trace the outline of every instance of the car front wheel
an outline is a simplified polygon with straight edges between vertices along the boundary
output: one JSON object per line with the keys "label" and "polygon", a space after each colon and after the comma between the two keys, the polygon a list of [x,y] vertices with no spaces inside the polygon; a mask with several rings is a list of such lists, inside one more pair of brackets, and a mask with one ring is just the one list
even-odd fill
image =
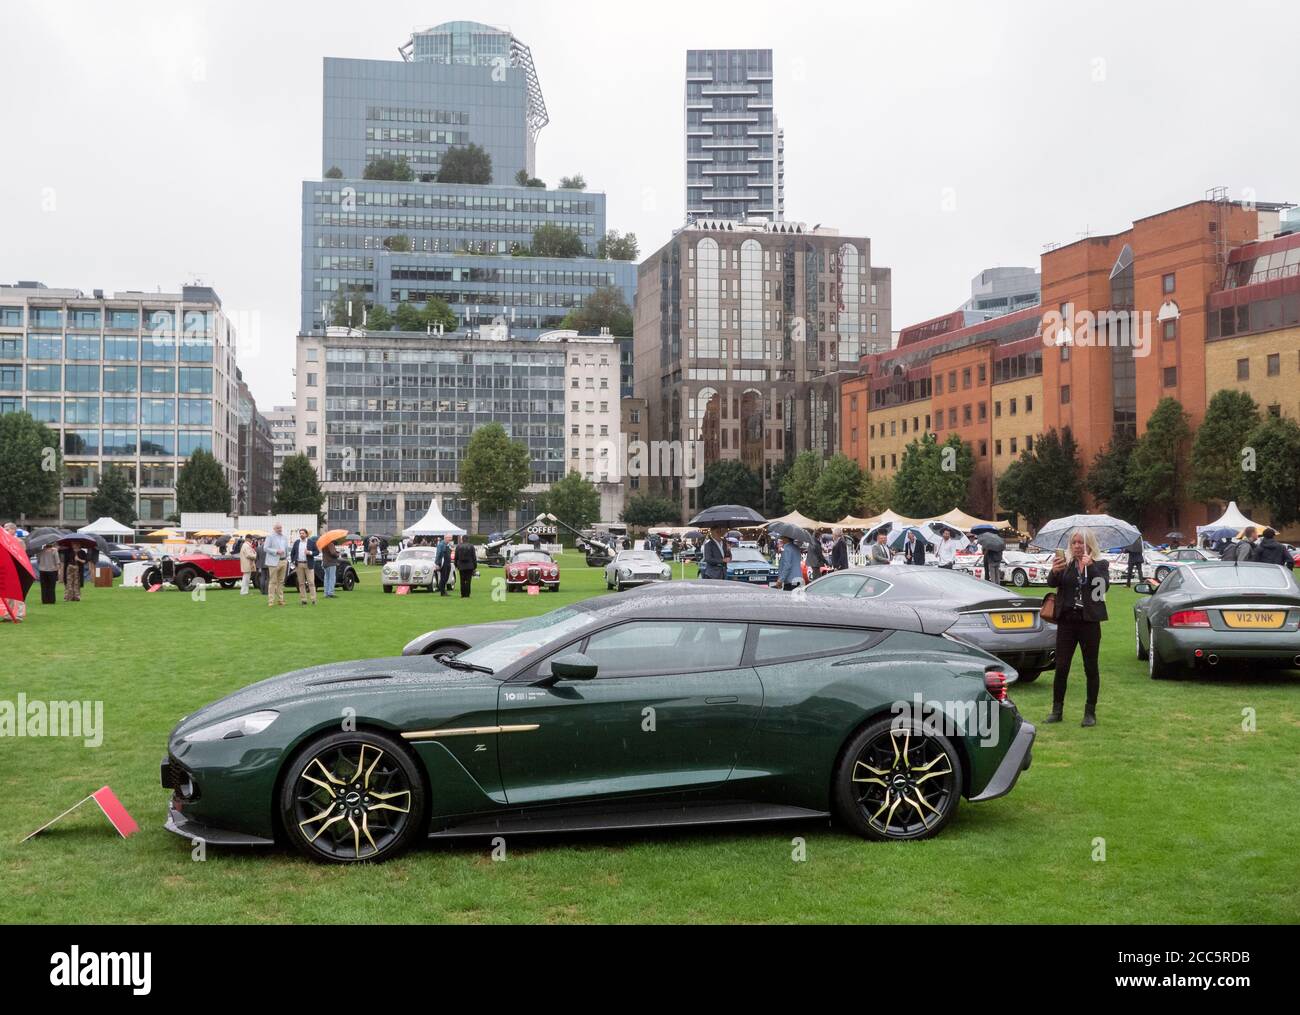
{"label": "car front wheel", "polygon": [[834,779],[835,808],[840,818],[859,835],[874,840],[909,840],[927,838],[937,834],[954,817],[960,800],[962,781],[961,761],[952,743],[941,734],[924,731],[919,723],[899,723],[887,717],[871,724],[854,736],[843,751]]}
{"label": "car front wheel", "polygon": [[403,746],[387,736],[366,732],[339,732],[314,741],[294,758],[286,772],[280,795],[280,812],[284,828],[293,846],[310,859],[322,862],[347,863],[385,860],[407,848],[422,833],[425,820],[425,792],[417,768]]}
{"label": "car front wheel", "polygon": [[1016,587],[1021,588],[1028,586],[1028,577],[1026,572],[1020,569],[1016,569],[1013,573],[1012,578],[1012,584]]}

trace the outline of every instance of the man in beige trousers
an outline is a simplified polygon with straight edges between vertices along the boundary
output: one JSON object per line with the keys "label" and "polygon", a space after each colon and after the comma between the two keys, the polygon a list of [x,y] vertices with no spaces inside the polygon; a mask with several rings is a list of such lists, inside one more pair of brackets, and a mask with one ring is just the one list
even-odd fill
{"label": "man in beige trousers", "polygon": [[306,529],[300,529],[298,537],[291,546],[289,560],[295,570],[296,581],[300,602],[305,607],[308,603],[308,596],[312,605],[316,604],[315,574],[314,570],[317,551],[315,539],[311,537]]}
{"label": "man in beige trousers", "polygon": [[288,542],[282,531],[282,525],[278,522],[273,525],[273,532],[266,540],[264,546],[264,559],[266,564],[268,583],[267,595],[268,607],[285,606],[284,589],[287,566]]}

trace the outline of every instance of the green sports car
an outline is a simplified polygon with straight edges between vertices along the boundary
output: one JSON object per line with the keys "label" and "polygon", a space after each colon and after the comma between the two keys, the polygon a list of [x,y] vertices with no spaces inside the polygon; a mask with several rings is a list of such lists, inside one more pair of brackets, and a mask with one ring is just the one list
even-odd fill
{"label": "green sports car", "polygon": [[1214,561],[1179,565],[1157,586],[1143,582],[1134,587],[1140,597],[1134,607],[1136,657],[1147,662],[1152,679],[1167,678],[1182,670],[1210,670],[1229,663],[1244,663],[1254,667],[1300,667],[1300,587],[1288,569],[1275,564]]}
{"label": "green sports car", "polygon": [[1035,731],[1007,698],[1005,667],[982,650],[944,636],[957,615],[915,607],[810,601],[794,611],[783,594],[706,589],[694,595],[601,597],[553,611],[496,632],[454,656],[417,655],[313,667],[252,685],[183,719],[170,736],[161,782],[173,792],[167,827],[183,837],[221,845],[288,843],[315,860],[342,862],[384,860],[419,839],[837,816],[848,828],[870,839],[903,840],[933,836],[952,820],[962,796],[979,802],[1007,794],[1029,762]]}

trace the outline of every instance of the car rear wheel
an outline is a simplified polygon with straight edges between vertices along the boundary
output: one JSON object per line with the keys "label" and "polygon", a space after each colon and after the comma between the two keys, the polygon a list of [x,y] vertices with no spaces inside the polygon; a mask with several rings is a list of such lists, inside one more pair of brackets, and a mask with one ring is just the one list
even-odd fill
{"label": "car rear wheel", "polygon": [[1140,661],[1146,661],[1148,658],[1148,650],[1143,647],[1140,636],[1140,622],[1135,621],[1135,648],[1136,658]]}
{"label": "car rear wheel", "polygon": [[1026,572],[1021,569],[1016,569],[1012,575],[1012,583],[1015,587],[1022,588],[1028,586],[1028,577]]}
{"label": "car rear wheel", "polygon": [[352,591],[356,583],[356,575],[350,568],[345,573],[342,582],[342,588],[346,591]]}
{"label": "car rear wheel", "polygon": [[291,761],[280,792],[280,812],[285,830],[294,847],[310,859],[322,862],[346,863],[386,860],[409,846],[423,831],[426,807],[425,792],[417,767],[402,745],[387,736],[366,732],[339,732],[314,741]]}
{"label": "car rear wheel", "polygon": [[962,781],[962,764],[953,744],[941,734],[923,731],[919,723],[900,723],[887,717],[865,727],[851,739],[841,756],[834,779],[835,808],[840,818],[858,834],[873,840],[909,840],[927,838],[937,834],[954,817],[960,800]]}
{"label": "car rear wheel", "polygon": [[227,590],[235,588],[240,583],[235,580],[223,580],[219,582],[221,588]]}
{"label": "car rear wheel", "polygon": [[1165,679],[1172,675],[1172,667],[1160,659],[1153,632],[1149,625],[1148,630],[1148,652],[1149,674],[1152,680]]}
{"label": "car rear wheel", "polygon": [[199,576],[197,571],[192,568],[186,567],[177,570],[175,576],[175,584],[178,589],[182,591],[187,592],[192,590]]}

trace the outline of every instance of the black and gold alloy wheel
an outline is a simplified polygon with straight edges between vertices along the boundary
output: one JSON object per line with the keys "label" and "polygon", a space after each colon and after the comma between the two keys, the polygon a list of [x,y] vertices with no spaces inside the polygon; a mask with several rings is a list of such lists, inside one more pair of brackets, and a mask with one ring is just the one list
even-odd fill
{"label": "black and gold alloy wheel", "polygon": [[404,749],[387,738],[369,733],[335,734],[313,744],[293,762],[282,791],[282,815],[285,828],[294,844],[311,858],[335,862],[369,861],[388,857],[408,844],[422,823],[423,808],[419,776]]}
{"label": "black and gold alloy wheel", "polygon": [[962,779],[959,755],[946,737],[911,724],[896,725],[893,720],[883,720],[862,731],[846,749],[837,778],[836,794],[841,816],[862,834],[874,839],[901,840],[924,838],[937,833],[951,819],[960,799]]}

